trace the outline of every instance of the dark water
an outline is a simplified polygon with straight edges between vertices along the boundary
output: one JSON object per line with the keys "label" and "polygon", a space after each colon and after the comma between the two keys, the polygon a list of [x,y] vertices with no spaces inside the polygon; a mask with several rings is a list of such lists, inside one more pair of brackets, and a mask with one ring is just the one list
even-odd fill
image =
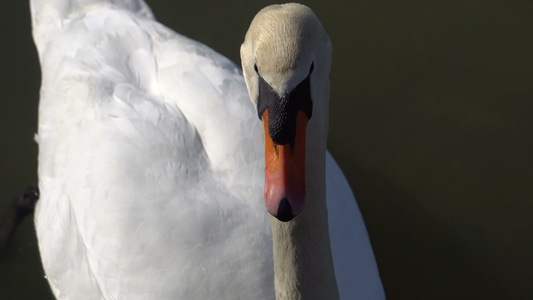
{"label": "dark water", "polygon": [[[366,222],[389,299],[533,299],[533,196],[532,177],[533,159],[533,3],[529,1],[470,1],[303,1],[315,10],[333,41],[334,51],[329,148],[342,166],[353,188]],[[40,76],[36,53],[31,38],[29,11],[27,1],[7,1],[0,11],[0,32],[3,42],[0,48],[0,215],[4,215],[11,198],[26,186],[36,183],[36,146],[32,139],[35,131]],[[158,19],[169,27],[205,43],[239,63],[239,47],[251,18],[267,1],[226,1],[214,4],[203,1],[181,5],[178,1],[149,1]],[[32,222],[29,218],[22,225],[4,257],[0,258],[0,299],[44,299],[51,298],[40,264]]]}

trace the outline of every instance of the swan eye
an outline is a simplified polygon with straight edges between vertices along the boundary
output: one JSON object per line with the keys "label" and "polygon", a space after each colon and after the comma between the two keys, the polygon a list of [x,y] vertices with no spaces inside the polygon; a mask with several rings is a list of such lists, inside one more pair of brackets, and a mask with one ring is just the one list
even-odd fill
{"label": "swan eye", "polygon": [[259,75],[258,68],[256,63],[254,63],[254,69],[257,75]]}
{"label": "swan eye", "polygon": [[314,68],[314,62],[313,62],[310,67],[309,75],[313,72]]}

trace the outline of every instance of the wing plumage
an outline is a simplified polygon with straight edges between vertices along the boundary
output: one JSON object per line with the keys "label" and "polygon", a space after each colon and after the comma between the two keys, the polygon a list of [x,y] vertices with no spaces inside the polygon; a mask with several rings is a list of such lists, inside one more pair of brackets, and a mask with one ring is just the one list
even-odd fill
{"label": "wing plumage", "polygon": [[270,222],[262,206],[261,135],[238,67],[207,47],[175,33],[149,18],[109,5],[95,5],[86,8],[84,14],[66,13],[60,27],[45,32],[35,27],[43,74],[39,114],[39,173],[42,196],[36,212],[36,224],[44,267],[55,294],[66,299],[78,299],[83,294],[87,299],[150,298],[155,299],[209,297],[253,299],[273,298]]}
{"label": "wing plumage", "polygon": [[385,299],[385,295],[382,287],[376,262],[363,219],[350,187],[342,171],[330,153],[326,153],[326,185],[328,217],[331,245],[339,294],[341,299]]}

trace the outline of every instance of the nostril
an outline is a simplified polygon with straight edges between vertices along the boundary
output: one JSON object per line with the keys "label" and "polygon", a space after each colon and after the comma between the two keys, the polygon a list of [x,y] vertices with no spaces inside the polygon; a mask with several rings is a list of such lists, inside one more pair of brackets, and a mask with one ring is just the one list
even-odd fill
{"label": "nostril", "polygon": [[291,221],[294,217],[291,206],[287,198],[285,196],[279,203],[278,209],[277,213],[275,217],[279,220],[283,222]]}

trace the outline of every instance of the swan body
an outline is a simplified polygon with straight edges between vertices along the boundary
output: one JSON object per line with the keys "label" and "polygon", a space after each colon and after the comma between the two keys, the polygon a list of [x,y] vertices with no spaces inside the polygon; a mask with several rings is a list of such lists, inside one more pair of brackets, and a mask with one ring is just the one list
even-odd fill
{"label": "swan body", "polygon": [[[105,1],[31,0],[33,35],[39,54],[42,72],[37,140],[39,147],[39,184],[41,196],[35,211],[35,223],[43,265],[53,292],[58,299],[274,299],[274,270],[271,220],[263,204],[264,164],[261,125],[249,97],[241,71],[229,60],[202,44],[180,35],[156,22],[148,6],[141,0]],[[375,261],[363,221],[349,186],[333,158],[327,153],[326,160],[327,195],[343,201],[328,202],[331,244],[339,293],[343,298],[380,299],[384,297]]]}

